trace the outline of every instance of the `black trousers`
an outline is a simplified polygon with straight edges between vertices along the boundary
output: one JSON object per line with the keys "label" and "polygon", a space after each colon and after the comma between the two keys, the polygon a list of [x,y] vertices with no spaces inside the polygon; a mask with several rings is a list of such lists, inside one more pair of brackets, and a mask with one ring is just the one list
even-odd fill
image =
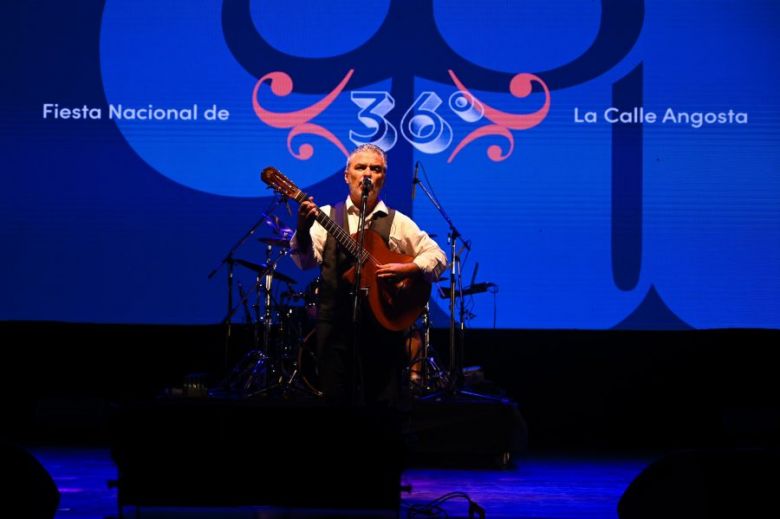
{"label": "black trousers", "polygon": [[329,402],[346,404],[353,403],[372,405],[397,405],[403,397],[405,388],[402,382],[402,376],[406,361],[403,332],[395,332],[387,330],[378,324],[368,308],[364,306],[355,351],[355,332],[350,315],[331,320],[317,322],[317,353],[320,388]]}

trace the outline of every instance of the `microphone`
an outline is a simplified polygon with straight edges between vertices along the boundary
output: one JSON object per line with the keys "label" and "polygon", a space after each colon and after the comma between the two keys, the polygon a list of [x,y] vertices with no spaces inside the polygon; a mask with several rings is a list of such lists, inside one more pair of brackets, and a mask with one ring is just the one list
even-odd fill
{"label": "microphone", "polygon": [[364,177],[363,180],[363,195],[367,195],[370,190],[371,192],[373,185],[371,180],[370,177]]}
{"label": "microphone", "polygon": [[416,161],[414,169],[413,184],[411,196],[412,201],[416,200],[415,199],[416,191],[416,187],[419,181],[418,179],[418,175],[419,161]]}

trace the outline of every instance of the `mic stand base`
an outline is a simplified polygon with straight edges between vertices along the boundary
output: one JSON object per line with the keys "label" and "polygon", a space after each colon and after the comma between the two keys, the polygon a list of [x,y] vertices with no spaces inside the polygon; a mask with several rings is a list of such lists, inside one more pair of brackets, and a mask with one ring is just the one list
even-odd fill
{"label": "mic stand base", "polygon": [[435,392],[439,392],[451,385],[449,376],[445,370],[439,366],[433,354],[429,353],[428,355],[418,360],[413,361],[410,367],[407,368],[408,374],[409,388],[412,396],[424,399],[429,395]]}
{"label": "mic stand base", "polygon": [[[418,396],[418,400],[429,400],[440,402],[453,400],[484,401],[500,403],[506,403],[511,402],[506,396],[487,394],[471,389],[465,382],[467,379],[462,369],[454,377],[452,372],[448,372],[439,368],[433,357],[429,357],[428,361],[435,371],[433,376],[429,379],[429,383],[422,389],[426,390]],[[438,385],[431,385],[430,382],[439,381]]]}
{"label": "mic stand base", "polygon": [[511,401],[506,397],[502,396],[485,394],[470,390],[462,389],[442,389],[420,397],[419,400],[430,400],[438,402],[442,402],[450,400],[463,400],[484,401],[502,403],[508,403]]}

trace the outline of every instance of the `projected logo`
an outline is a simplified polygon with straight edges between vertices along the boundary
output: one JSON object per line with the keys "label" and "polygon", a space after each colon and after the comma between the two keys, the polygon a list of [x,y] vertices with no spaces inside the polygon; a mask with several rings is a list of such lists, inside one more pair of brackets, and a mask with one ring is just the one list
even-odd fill
{"label": "projected logo", "polygon": [[[196,125],[179,122],[142,126],[134,121],[116,121],[128,144],[155,170],[185,186],[220,195],[259,196],[258,171],[268,163],[293,174],[300,186],[323,185],[342,174],[344,157],[352,145],[370,142],[389,150],[394,174],[384,193],[404,210],[411,211],[408,192],[415,155],[443,156],[454,191],[470,193],[473,179],[453,174],[457,169],[475,171],[492,167],[507,179],[523,166],[523,154],[516,153],[517,131],[544,129],[554,93],[595,81],[620,64],[638,41],[644,19],[643,0],[601,1],[600,9],[591,2],[530,2],[509,8],[505,2],[450,3],[429,1],[341,2],[321,9],[318,3],[235,0],[222,2],[187,2],[185,13],[170,3],[147,0],[124,2],[107,0],[104,12],[101,48],[103,78],[108,102],[216,105],[230,111],[229,121]],[[592,305],[591,297],[608,286],[620,292],[636,291],[640,279],[642,251],[643,177],[643,136],[641,123],[610,127],[609,161],[602,169],[608,175],[609,241],[601,250],[607,250],[610,279],[581,279],[582,293],[566,302],[592,313],[571,326],[612,326],[641,302],[613,297],[609,305]],[[627,111],[643,103],[643,64],[639,62],[609,85],[608,105]],[[493,200],[469,200],[470,214],[493,214],[499,222],[512,217]],[[594,248],[593,239],[572,234],[555,238],[572,250]],[[575,170],[579,163],[563,163],[560,152],[546,158],[551,167]],[[500,256],[506,251],[487,236],[482,251]],[[508,208],[521,190],[508,183],[502,192]],[[668,323],[677,319],[661,305],[653,311]],[[548,297],[540,285],[537,301]],[[478,20],[471,10],[488,13]],[[506,278],[502,291],[516,281]]]}
{"label": "projected logo", "polygon": [[[186,7],[146,0],[135,2],[108,0],[104,9],[101,34],[101,68],[107,101],[115,105],[179,109],[199,105],[230,115],[217,121],[158,120],[154,122],[128,119],[114,121],[129,144],[152,168],[180,184],[211,193],[232,196],[257,196],[257,171],[272,160],[281,168],[297,167],[300,160],[316,160],[299,181],[305,186],[322,181],[342,167],[345,152],[353,144],[372,142],[392,151],[395,164],[413,164],[412,153],[438,154],[446,151],[449,164],[467,148],[490,137],[485,156],[491,161],[504,161],[514,153],[516,132],[537,126],[550,110],[550,90],[539,74],[502,72],[476,65],[456,52],[435,30],[438,21],[450,15],[434,12],[433,2],[380,2],[368,7],[359,2],[345,2],[319,13],[313,4],[236,1],[187,3]],[[332,143],[332,149],[325,149],[311,136]],[[307,29],[315,30],[320,39],[308,38]],[[280,144],[287,148],[287,156],[279,156]],[[251,125],[249,118],[259,118],[263,124]],[[262,97],[285,97],[282,103]],[[276,129],[289,130],[282,140]],[[418,86],[426,80],[433,89]],[[492,22],[486,19],[481,26],[490,27]],[[520,107],[511,101],[526,100]]]}
{"label": "projected logo", "polygon": [[[478,100],[463,84],[451,69],[449,75],[459,90],[449,95],[448,106],[451,113],[468,123],[475,123],[486,117],[491,122],[472,131],[457,143],[447,162],[452,162],[461,149],[481,137],[498,136],[505,138],[509,145],[506,154],[496,144],[488,148],[488,157],[495,162],[509,158],[514,148],[514,137],[510,130],[525,130],[537,125],[546,117],[550,107],[550,91],[541,79],[531,74],[518,74],[510,81],[510,91],[514,97],[523,98],[531,94],[534,84],[540,85],[544,92],[544,104],[537,112],[530,114],[512,114],[495,109]],[[259,119],[271,127],[290,129],[287,139],[287,148],[291,155],[299,159],[308,160],[314,155],[313,144],[302,144],[297,151],[293,151],[292,140],[299,135],[318,136],[332,143],[347,157],[348,152],[341,140],[331,131],[311,121],[328,108],[343,90],[354,71],[350,70],[337,87],[321,100],[309,107],[284,114],[264,109],[258,98],[260,87],[267,81],[272,93],[277,96],[287,96],[293,92],[293,79],[284,72],[274,72],[264,75],[255,85],[252,96],[254,110]],[[422,153],[437,154],[447,149],[453,141],[453,128],[439,111],[444,101],[435,91],[425,91],[420,94],[401,118],[401,134],[406,142]],[[349,139],[354,145],[374,144],[390,152],[398,141],[398,130],[387,117],[397,104],[389,91],[352,91],[349,98],[360,109],[356,119],[365,126],[364,132],[349,130]]]}

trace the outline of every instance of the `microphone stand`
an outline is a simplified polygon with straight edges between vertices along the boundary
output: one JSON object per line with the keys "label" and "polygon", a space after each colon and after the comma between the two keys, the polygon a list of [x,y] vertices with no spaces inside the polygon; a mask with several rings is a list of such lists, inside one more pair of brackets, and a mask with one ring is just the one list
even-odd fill
{"label": "microphone stand", "polygon": [[[415,176],[413,183],[419,186],[447,223],[449,227],[448,237],[451,258],[450,265],[450,278],[449,301],[450,318],[449,337],[449,351],[450,355],[448,385],[446,392],[453,397],[458,394],[470,396],[481,399],[496,400],[500,399],[470,391],[464,391],[463,354],[463,342],[465,333],[463,291],[461,276],[460,257],[456,249],[458,239],[462,244],[461,252],[464,248],[471,251],[470,240],[464,240],[462,235],[458,230],[442,206],[420,179]],[[456,327],[455,316],[456,296],[461,298],[459,325]],[[426,399],[435,398],[439,396],[435,393],[424,397]],[[456,329],[460,333],[456,335]]]}
{"label": "microphone stand", "polygon": [[352,313],[353,337],[352,388],[351,400],[354,405],[360,405],[364,402],[363,385],[363,374],[360,351],[361,325],[361,310],[360,299],[362,264],[362,254],[364,247],[365,225],[368,197],[369,193],[372,188],[372,183],[370,177],[364,177],[363,181],[358,230],[358,255],[355,268],[355,278],[353,286],[353,304]]}
{"label": "microphone stand", "polygon": [[212,270],[208,275],[208,279],[213,278],[224,263],[228,265],[227,284],[228,292],[226,317],[222,320],[226,327],[224,362],[223,368],[226,373],[229,368],[229,352],[232,333],[232,317],[235,312],[233,304],[234,252],[246,242],[251,237],[252,237],[261,223],[268,220],[270,215],[275,211],[278,205],[282,202],[282,198],[273,197],[273,198],[267,209],[263,212],[259,220],[250,227],[247,231],[229,250],[225,256]]}
{"label": "microphone stand", "polygon": [[419,178],[415,178],[414,183],[419,186],[447,223],[449,227],[448,240],[450,247],[450,279],[449,302],[450,317],[449,334],[449,367],[450,375],[448,379],[449,385],[448,392],[458,392],[463,386],[463,375],[462,342],[464,329],[463,316],[461,316],[459,325],[460,333],[460,342],[456,336],[455,308],[456,288],[459,294],[462,290],[462,285],[460,281],[460,258],[456,250],[458,240],[460,239],[464,247],[470,251],[470,244],[462,236],[442,206],[425,185]]}

